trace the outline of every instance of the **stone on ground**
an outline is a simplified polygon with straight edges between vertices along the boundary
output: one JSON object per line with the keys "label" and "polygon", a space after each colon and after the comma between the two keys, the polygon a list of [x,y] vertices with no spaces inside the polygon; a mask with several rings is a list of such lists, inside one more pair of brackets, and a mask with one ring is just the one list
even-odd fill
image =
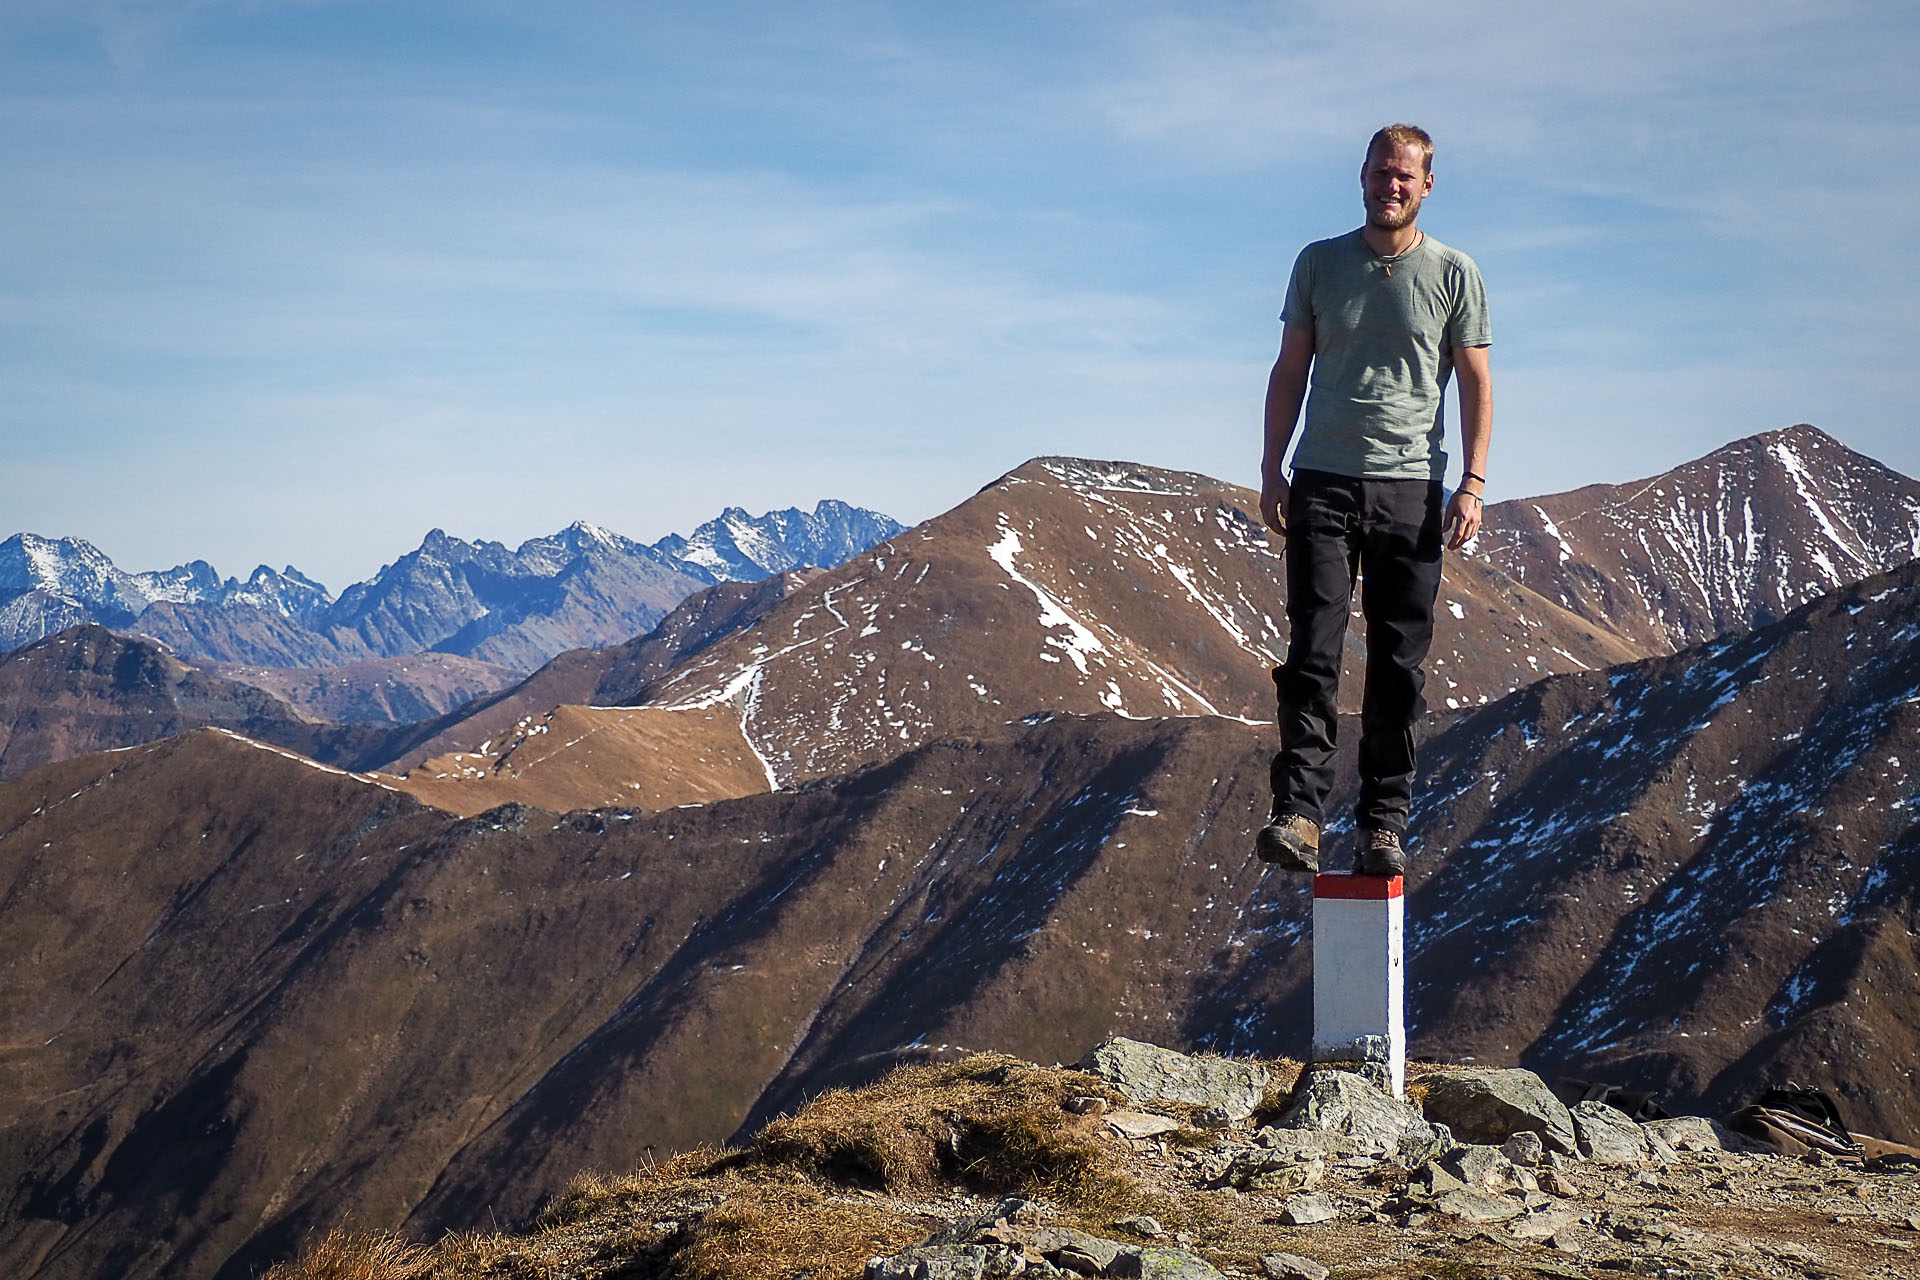
{"label": "stone on ground", "polygon": [[1531,1130],[1522,1130],[1509,1137],[1499,1149],[1517,1166],[1532,1167],[1539,1165],[1545,1157],[1545,1146],[1539,1134]]}
{"label": "stone on ground", "polygon": [[1309,1192],[1292,1197],[1284,1204],[1279,1216],[1284,1225],[1297,1226],[1311,1225],[1331,1220],[1336,1216],[1336,1210],[1330,1197],[1322,1192]]}
{"label": "stone on ground", "polygon": [[1225,1280],[1224,1274],[1200,1257],[1184,1249],[1162,1246],[1151,1246],[1121,1255],[1103,1274],[1123,1280]]}
{"label": "stone on ground", "polygon": [[1572,1109],[1580,1154],[1596,1163],[1633,1168],[1643,1166],[1651,1159],[1652,1151],[1640,1125],[1615,1108],[1601,1102],[1583,1101]]}
{"label": "stone on ground", "polygon": [[1641,1126],[1650,1138],[1657,1137],[1677,1151],[1698,1152],[1709,1152],[1726,1149],[1721,1137],[1722,1127],[1708,1118],[1696,1116],[1682,1116],[1649,1122]]}
{"label": "stone on ground", "polygon": [[1471,1222],[1501,1222],[1520,1216],[1526,1210],[1519,1202],[1503,1196],[1487,1194],[1467,1188],[1447,1192],[1433,1201],[1433,1207],[1437,1210]]}
{"label": "stone on ground", "polygon": [[1263,1256],[1260,1260],[1261,1273],[1268,1280],[1326,1280],[1330,1273],[1329,1268],[1302,1256],[1284,1252]]}
{"label": "stone on ground", "polygon": [[1466,1187],[1476,1191],[1495,1193],[1511,1190],[1518,1185],[1516,1166],[1500,1149],[1484,1145],[1466,1145],[1458,1148],[1440,1157],[1432,1163],[1460,1181]]}
{"label": "stone on ground", "polygon": [[1295,1101],[1278,1123],[1280,1129],[1311,1130],[1347,1135],[1363,1148],[1398,1154],[1405,1144],[1419,1150],[1423,1157],[1442,1144],[1441,1137],[1416,1108],[1397,1100],[1351,1071],[1312,1069],[1304,1087],[1297,1092]]}
{"label": "stone on ground", "polygon": [[1547,1148],[1571,1155],[1578,1154],[1577,1138],[1568,1110],[1537,1075],[1523,1069],[1480,1068],[1435,1074],[1426,1080],[1423,1107],[1427,1120],[1445,1123],[1460,1141],[1498,1145],[1522,1130],[1537,1133]]}
{"label": "stone on ground", "polygon": [[1230,1122],[1248,1118],[1264,1097],[1268,1074],[1259,1064],[1193,1056],[1118,1036],[1089,1051],[1080,1067],[1099,1075],[1137,1104],[1176,1102],[1204,1108],[1217,1108]]}

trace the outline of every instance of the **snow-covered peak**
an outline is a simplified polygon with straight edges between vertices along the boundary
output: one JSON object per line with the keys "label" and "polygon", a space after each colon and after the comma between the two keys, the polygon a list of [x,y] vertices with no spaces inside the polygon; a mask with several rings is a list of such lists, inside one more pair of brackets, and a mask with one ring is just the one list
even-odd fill
{"label": "snow-covered peak", "polygon": [[670,536],[654,544],[656,550],[692,565],[719,580],[754,581],[802,567],[833,567],[904,531],[904,527],[887,516],[834,500],[821,500],[811,514],[795,507],[754,517],[741,507],[730,507],[686,537]]}
{"label": "snow-covered peak", "polygon": [[136,612],[147,602],[134,578],[116,568],[108,557],[89,543],[77,538],[48,539],[31,533],[20,533],[0,543],[0,594],[10,595],[36,591],[86,608]]}

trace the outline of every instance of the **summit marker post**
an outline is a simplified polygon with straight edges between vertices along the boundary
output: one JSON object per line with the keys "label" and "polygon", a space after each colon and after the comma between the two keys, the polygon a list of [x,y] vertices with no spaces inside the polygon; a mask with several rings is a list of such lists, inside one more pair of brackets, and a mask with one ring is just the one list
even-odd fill
{"label": "summit marker post", "polygon": [[1314,1062],[1359,1064],[1379,1076],[1397,1099],[1405,1096],[1404,967],[1404,878],[1347,873],[1319,873],[1314,878],[1313,922]]}

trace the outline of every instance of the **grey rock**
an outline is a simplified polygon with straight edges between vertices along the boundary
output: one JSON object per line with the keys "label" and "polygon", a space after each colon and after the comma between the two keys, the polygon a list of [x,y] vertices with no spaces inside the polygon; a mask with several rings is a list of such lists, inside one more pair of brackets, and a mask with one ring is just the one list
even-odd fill
{"label": "grey rock", "polygon": [[1045,1228],[1033,1234],[1032,1249],[1056,1265],[1085,1274],[1100,1274],[1108,1269],[1120,1255],[1131,1250],[1129,1245],[1067,1228]]}
{"label": "grey rock", "polygon": [[1278,1124],[1278,1128],[1338,1133],[1348,1136],[1365,1149],[1398,1153],[1404,1140],[1411,1139],[1416,1149],[1440,1145],[1441,1137],[1416,1109],[1387,1094],[1352,1072],[1315,1068]]}
{"label": "grey rock", "polygon": [[1669,1119],[1648,1122],[1640,1126],[1651,1138],[1657,1137],[1676,1151],[1695,1152],[1707,1152],[1724,1150],[1726,1145],[1721,1138],[1721,1126],[1706,1117],[1682,1116]]}
{"label": "grey rock", "polygon": [[1577,1221],[1575,1215],[1563,1209],[1552,1209],[1539,1212],[1529,1213],[1511,1220],[1506,1228],[1517,1239],[1541,1241],[1547,1240],[1573,1227]]}
{"label": "grey rock", "polygon": [[1484,1145],[1466,1145],[1458,1148],[1439,1158],[1433,1165],[1450,1174],[1468,1188],[1483,1192],[1504,1192],[1517,1186],[1516,1167],[1498,1148]]}
{"label": "grey rock", "polygon": [[889,1257],[869,1258],[865,1268],[865,1280],[986,1280],[988,1250],[979,1246],[949,1245],[945,1246],[919,1246]]}
{"label": "grey rock", "polygon": [[1502,1222],[1519,1216],[1526,1211],[1519,1202],[1503,1196],[1492,1195],[1465,1188],[1447,1192],[1434,1200],[1433,1207],[1437,1210],[1471,1222]]}
{"label": "grey rock", "polygon": [[1285,1195],[1314,1188],[1323,1182],[1327,1166],[1324,1157],[1314,1154],[1254,1149],[1236,1156],[1222,1179],[1227,1185],[1243,1191],[1274,1195]]}
{"label": "grey rock", "polygon": [[1247,1118],[1261,1102],[1267,1085],[1267,1072],[1257,1064],[1188,1055],[1118,1036],[1091,1050],[1079,1065],[1107,1080],[1137,1104],[1171,1101],[1206,1108],[1218,1108],[1231,1122]]}
{"label": "grey rock", "polygon": [[1108,1109],[1107,1099],[1092,1095],[1081,1095],[1069,1099],[1064,1108],[1071,1113],[1078,1115],[1101,1115]]}
{"label": "grey rock", "polygon": [[1149,1215],[1136,1215],[1117,1221],[1114,1225],[1121,1229],[1130,1231],[1145,1238],[1152,1239],[1158,1238],[1166,1234],[1164,1226],[1155,1218]]}
{"label": "grey rock", "polygon": [[1173,1131],[1182,1127],[1178,1121],[1168,1117],[1135,1111],[1114,1111],[1105,1116],[1106,1123],[1116,1132],[1129,1138],[1142,1139]]}
{"label": "grey rock", "polygon": [[1514,1165],[1532,1168],[1540,1164],[1545,1156],[1544,1142],[1536,1131],[1522,1130],[1511,1135],[1501,1146],[1501,1150]]}
{"label": "grey rock", "polygon": [[1447,1124],[1458,1140],[1498,1145],[1522,1130],[1537,1133],[1547,1149],[1572,1155],[1578,1152],[1577,1139],[1568,1110],[1536,1074],[1522,1069],[1476,1069],[1440,1073],[1426,1079],[1423,1107],[1427,1119]]}
{"label": "grey rock", "polygon": [[1584,1101],[1573,1107],[1572,1113],[1580,1154],[1598,1163],[1622,1167],[1638,1167],[1650,1162],[1652,1151],[1639,1125],[1617,1109],[1600,1102]]}
{"label": "grey rock", "polygon": [[1268,1280],[1326,1280],[1330,1273],[1329,1268],[1303,1256],[1282,1252],[1261,1257],[1259,1261],[1262,1275]]}
{"label": "grey rock", "polygon": [[1255,1145],[1262,1148],[1295,1153],[1320,1154],[1330,1158],[1349,1157],[1360,1152],[1360,1145],[1347,1135],[1316,1130],[1282,1129],[1269,1126],[1261,1128],[1254,1136]]}
{"label": "grey rock", "polygon": [[1436,1162],[1425,1165],[1415,1171],[1407,1183],[1407,1195],[1417,1201],[1432,1201],[1452,1191],[1467,1189],[1467,1184],[1459,1177]]}
{"label": "grey rock", "polygon": [[1117,1259],[1104,1274],[1124,1280],[1225,1280],[1224,1275],[1201,1257],[1184,1249],[1165,1246],[1150,1246],[1136,1251],[1131,1251]]}
{"label": "grey rock", "polygon": [[1304,1226],[1332,1220],[1336,1215],[1336,1210],[1329,1196],[1321,1192],[1308,1192],[1293,1197],[1286,1202],[1279,1215],[1283,1225]]}

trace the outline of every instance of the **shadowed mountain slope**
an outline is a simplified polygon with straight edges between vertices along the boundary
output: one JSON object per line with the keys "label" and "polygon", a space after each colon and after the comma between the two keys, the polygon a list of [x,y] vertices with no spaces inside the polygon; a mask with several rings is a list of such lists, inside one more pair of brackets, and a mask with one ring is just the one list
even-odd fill
{"label": "shadowed mountain slope", "polygon": [[[54,766],[0,788],[0,968],[6,990],[0,1267],[22,1276],[240,1275],[340,1215],[422,1231],[522,1216],[574,1172],[737,1133],[832,1083],[869,1079],[894,1062],[989,1046],[1057,1061],[1114,1032],[1247,1052],[1303,1052],[1310,1022],[1305,884],[1253,861],[1247,836],[1263,810],[1270,729],[1212,716],[1138,719],[1037,715],[989,736],[935,741],[868,770],[791,790],[665,813],[500,811],[458,822],[376,785],[210,731]],[[1722,1109],[1785,1074],[1837,1090],[1860,1127],[1899,1138],[1920,1130],[1913,990],[1920,804],[1920,565],[1822,599],[1761,632],[1604,672],[1557,675],[1439,728],[1415,825],[1409,968],[1414,1051],[1647,1084],[1678,1103]]]}
{"label": "shadowed mountain slope", "polygon": [[519,672],[451,654],[419,653],[352,664],[343,667],[297,668],[215,664],[208,669],[213,675],[263,688],[311,718],[339,723],[371,724],[386,727],[415,724],[461,708],[521,681]]}
{"label": "shadowed mountain slope", "polygon": [[252,685],[224,680],[186,666],[148,641],[134,641],[87,623],[0,657],[0,778],[16,776],[40,765],[93,751],[130,747],[202,726],[226,727],[315,757],[351,760],[385,739],[377,730],[308,721],[285,703]]}
{"label": "shadowed mountain slope", "polygon": [[1668,651],[1778,619],[1797,606],[1853,581],[1920,557],[1920,482],[1852,451],[1818,429],[1804,424],[1743,439],[1650,479],[1498,504],[1491,508],[1476,553],[1503,571],[1579,615],[1605,625],[1649,653]]}

